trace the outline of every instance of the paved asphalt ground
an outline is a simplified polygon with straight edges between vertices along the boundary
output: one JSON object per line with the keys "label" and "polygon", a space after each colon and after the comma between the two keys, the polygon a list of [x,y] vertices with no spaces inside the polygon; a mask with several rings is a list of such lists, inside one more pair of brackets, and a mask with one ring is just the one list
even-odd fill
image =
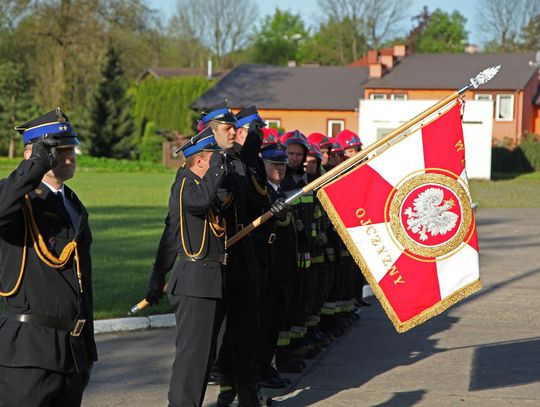
{"label": "paved asphalt ground", "polygon": [[[427,406],[445,407],[456,406],[540,406],[540,209],[480,209],[476,215],[480,242],[482,290],[437,317],[403,334],[397,334],[375,298],[371,299],[373,306],[362,311],[360,319],[345,336],[339,338],[310,364],[303,374],[290,376],[294,381],[290,389],[280,393],[273,392],[279,406],[359,406],[394,407]],[[104,334],[97,337],[100,356],[84,399],[83,407],[142,406],[157,407],[166,406],[168,380],[173,354],[174,330],[170,328],[116,334]],[[204,406],[214,406],[218,388],[209,384]]]}

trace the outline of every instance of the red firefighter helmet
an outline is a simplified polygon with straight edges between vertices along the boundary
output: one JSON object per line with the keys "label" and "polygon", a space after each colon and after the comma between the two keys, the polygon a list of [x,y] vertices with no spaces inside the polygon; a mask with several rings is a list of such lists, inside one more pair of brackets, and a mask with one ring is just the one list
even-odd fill
{"label": "red firefighter helmet", "polygon": [[292,144],[298,144],[305,148],[306,152],[309,151],[309,144],[307,139],[304,134],[303,134],[298,130],[293,130],[295,131],[290,131],[282,135],[280,139],[281,144],[286,147],[287,145]]}
{"label": "red firefighter helmet", "polygon": [[322,134],[323,133],[318,133],[314,132],[316,133],[312,133],[308,136],[308,140],[310,144],[314,144],[318,145],[320,149],[325,148],[330,148],[332,143],[329,139],[329,138]]}
{"label": "red firefighter helmet", "polygon": [[329,138],[332,143],[331,152],[332,153],[342,153],[344,152],[344,148],[343,147],[336,138]]}
{"label": "red firefighter helmet", "polygon": [[262,144],[261,145],[261,149],[267,146],[275,144],[279,142],[279,138],[278,131],[276,128],[262,128],[263,136]]}
{"label": "red firefighter helmet", "polygon": [[309,150],[307,155],[310,156],[317,158],[320,161],[322,161],[322,155],[321,150],[318,145],[314,143],[310,143],[309,146]]}
{"label": "red firefighter helmet", "polygon": [[336,136],[337,141],[342,145],[344,149],[355,147],[361,147],[362,143],[358,135],[355,133],[349,130],[346,129],[342,131]]}

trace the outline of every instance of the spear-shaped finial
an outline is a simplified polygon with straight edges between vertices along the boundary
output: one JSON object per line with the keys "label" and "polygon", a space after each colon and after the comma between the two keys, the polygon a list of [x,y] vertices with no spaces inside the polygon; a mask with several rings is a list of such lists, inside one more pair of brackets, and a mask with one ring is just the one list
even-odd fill
{"label": "spear-shaped finial", "polygon": [[475,89],[484,84],[490,80],[499,72],[501,65],[497,65],[497,66],[490,67],[477,74],[475,77],[470,79],[471,84]]}

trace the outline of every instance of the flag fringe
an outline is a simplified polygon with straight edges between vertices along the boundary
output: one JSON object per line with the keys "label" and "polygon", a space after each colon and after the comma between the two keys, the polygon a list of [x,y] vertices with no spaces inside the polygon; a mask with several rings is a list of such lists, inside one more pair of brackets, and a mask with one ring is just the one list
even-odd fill
{"label": "flag fringe", "polygon": [[398,333],[403,333],[413,328],[431,318],[441,313],[453,305],[481,289],[481,281],[478,279],[457,291],[450,296],[443,299],[414,317],[404,322],[401,321],[393,309],[372,273],[363,257],[351,237],[326,192],[324,189],[320,189],[317,194],[318,198],[350,253],[371,287],[373,291]]}

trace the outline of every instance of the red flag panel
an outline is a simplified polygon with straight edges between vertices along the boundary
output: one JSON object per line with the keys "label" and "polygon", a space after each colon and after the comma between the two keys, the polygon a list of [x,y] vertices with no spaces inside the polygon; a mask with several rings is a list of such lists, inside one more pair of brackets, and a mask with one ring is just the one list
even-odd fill
{"label": "red flag panel", "polygon": [[402,323],[416,316],[423,311],[429,308],[441,300],[436,264],[434,261],[425,262],[416,260],[404,254],[402,254],[385,276],[379,283],[388,301]]}
{"label": "red flag panel", "polygon": [[434,121],[422,128],[422,132],[425,168],[444,168],[458,175],[462,173],[464,167],[465,149],[460,114],[460,109],[461,105],[458,102],[454,107]]}
{"label": "red flag panel", "polygon": [[379,173],[367,165],[365,165],[339,179],[339,181],[329,185],[324,188],[325,191],[344,224],[347,228],[361,225],[360,220],[371,220],[371,223],[380,223],[384,222],[384,209],[387,198],[393,188]]}

